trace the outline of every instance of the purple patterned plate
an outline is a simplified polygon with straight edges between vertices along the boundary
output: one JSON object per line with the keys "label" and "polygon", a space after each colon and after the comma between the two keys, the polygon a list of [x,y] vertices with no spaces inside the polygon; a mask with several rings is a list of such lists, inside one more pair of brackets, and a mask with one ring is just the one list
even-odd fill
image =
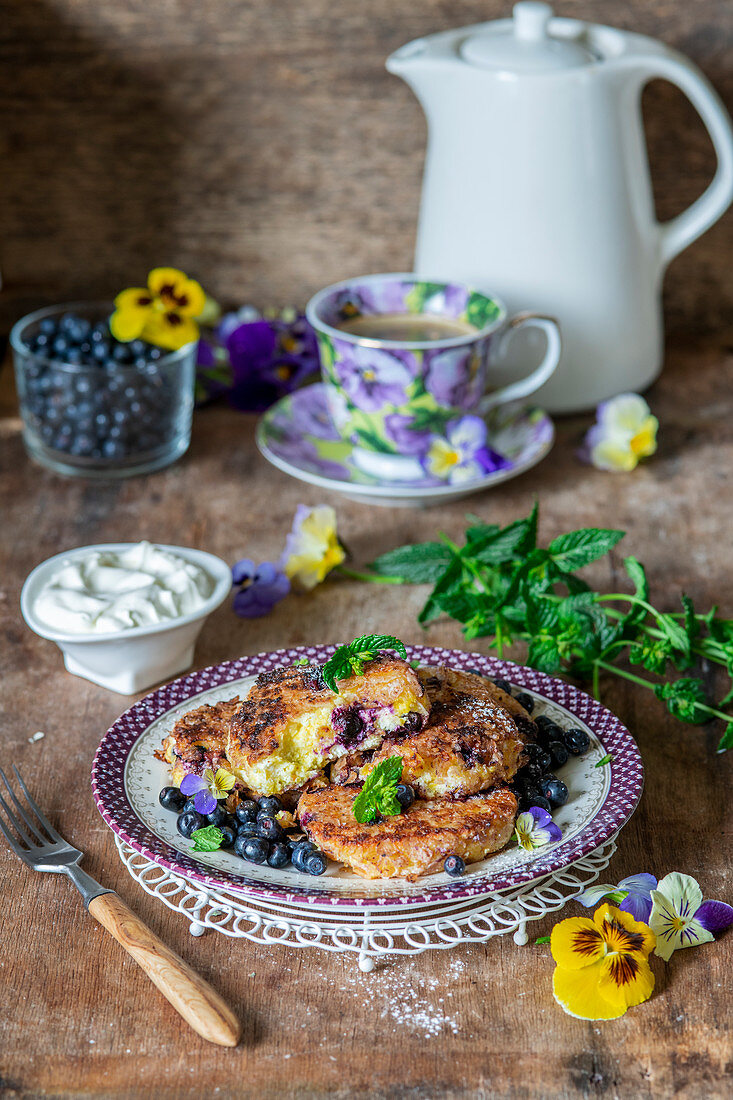
{"label": "purple patterned plate", "polygon": [[[574,757],[558,772],[571,792],[567,803],[553,815],[564,836],[556,845],[529,854],[513,844],[470,867],[459,881],[441,872],[410,883],[400,880],[364,880],[334,863],[318,880],[291,870],[248,864],[229,852],[191,854],[191,843],[177,834],[175,815],[160,808],[157,793],[168,781],[167,767],[152,755],[178,717],[195,706],[245,693],[255,675],[303,657],[323,663],[334,650],[333,646],[300,647],[236,659],[187,675],[151,693],[128,709],[107,732],[95,755],[92,770],[92,790],[102,818],[125,843],[161,867],[213,889],[239,891],[257,898],[319,905],[378,906],[422,905],[484,895],[516,887],[571,865],[607,841],[629,820],[640,798],[644,773],[637,745],[620,721],[597,701],[567,683],[528,668],[478,654],[425,646],[408,646],[408,656],[424,665],[442,664],[504,678],[535,697],[535,715],[545,713],[564,726],[575,725],[588,730],[592,748],[582,757]],[[594,766],[609,752],[613,758],[609,766]]]}

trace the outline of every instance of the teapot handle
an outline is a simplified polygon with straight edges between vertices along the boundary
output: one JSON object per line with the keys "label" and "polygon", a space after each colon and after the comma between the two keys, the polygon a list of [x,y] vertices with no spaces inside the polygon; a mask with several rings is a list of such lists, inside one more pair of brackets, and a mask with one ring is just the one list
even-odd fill
{"label": "teapot handle", "polygon": [[718,162],[714,177],[707,189],[682,213],[669,221],[659,224],[660,238],[660,258],[665,265],[706,231],[722,215],[733,200],[733,128],[730,117],[718,94],[700,70],[686,58],[671,51],[667,54],[656,55],[645,58],[641,75],[644,83],[655,78],[665,79],[677,86],[688,98],[699,114],[712,141]]}

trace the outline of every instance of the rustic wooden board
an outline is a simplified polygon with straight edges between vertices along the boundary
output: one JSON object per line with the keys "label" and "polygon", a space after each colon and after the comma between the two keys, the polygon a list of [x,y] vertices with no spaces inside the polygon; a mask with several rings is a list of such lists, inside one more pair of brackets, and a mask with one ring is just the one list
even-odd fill
{"label": "rustic wooden board", "polygon": [[[385,71],[384,60],[395,47],[423,34],[508,14],[508,0],[423,0],[420,4],[383,0],[335,6],[325,0],[160,0],[152,5],[146,0],[6,0],[0,25],[0,260],[4,289],[0,297],[0,330],[34,306],[58,300],[107,296],[144,278],[150,266],[170,262],[196,274],[221,300],[299,304],[326,281],[368,271],[403,270],[411,266],[425,138],[423,113],[406,85]],[[728,0],[607,0],[603,4],[566,0],[558,7],[563,15],[591,18],[660,37],[696,60],[733,107],[733,9]],[[646,100],[660,217],[667,218],[695,199],[711,176],[713,160],[707,136],[680,92],[661,84],[650,87]],[[732,314],[733,215],[729,215],[671,267],[668,282],[668,323],[676,329],[714,330]]]}
{"label": "rustic wooden board", "polygon": [[[548,946],[517,947],[509,940],[386,964],[369,976],[358,973],[353,958],[229,941],[212,933],[194,941],[184,920],[153,900],[127,876],[91,797],[88,768],[100,737],[129,701],[65,673],[56,647],[32,635],[19,618],[18,594],[27,570],[54,551],[91,542],[146,538],[203,547],[226,557],[276,558],[297,502],[332,502],[357,563],[409,539],[460,534],[466,507],[502,524],[526,513],[539,495],[544,539],[580,524],[612,524],[630,532],[611,563],[594,569],[593,581],[613,585],[622,553],[633,552],[649,566],[657,602],[672,608],[682,587],[703,607],[715,602],[733,614],[733,576],[730,569],[730,471],[733,465],[733,353],[702,344],[670,348],[669,365],[650,397],[663,425],[659,455],[631,476],[603,474],[581,467],[572,454],[585,420],[565,420],[554,452],[535,472],[465,503],[423,512],[368,508],[297,484],[268,466],[253,447],[251,419],[221,407],[198,413],[190,455],[166,472],[116,484],[63,480],[31,464],[24,454],[7,377],[0,401],[0,609],[0,762],[17,762],[54,823],[88,853],[85,868],[111,887],[226,998],[244,1022],[244,1044],[232,1052],[208,1046],[190,1032],[121,949],[88,917],[70,884],[29,873],[0,846],[0,1097],[10,1099],[79,1097],[182,1100],[189,1097],[457,1099],[568,1100],[583,1097],[730,1097],[729,934],[720,942],[654,962],[658,988],[652,1000],[614,1023],[594,1024],[569,1019],[553,1002]],[[608,872],[613,880],[646,868],[659,876],[677,868],[698,877],[707,896],[730,899],[730,756],[714,755],[719,730],[682,727],[645,691],[604,684],[605,699],[637,735],[646,767],[646,791]],[[308,596],[288,598],[267,619],[239,621],[225,605],[206,624],[195,655],[197,668],[245,653],[310,641],[333,642],[365,632],[386,631],[416,642],[425,638],[415,622],[424,592],[333,580]],[[438,644],[468,648],[455,626],[441,622],[427,636]],[[46,739],[30,745],[27,738],[41,728]],[[549,920],[536,927],[535,936],[550,932]]]}

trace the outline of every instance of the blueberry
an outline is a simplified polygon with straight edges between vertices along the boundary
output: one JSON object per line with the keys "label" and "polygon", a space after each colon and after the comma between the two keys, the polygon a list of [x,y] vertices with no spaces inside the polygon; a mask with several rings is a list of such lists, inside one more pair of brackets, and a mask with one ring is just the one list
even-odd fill
{"label": "blueberry", "polygon": [[562,741],[551,741],[549,744],[549,750],[553,766],[560,767],[566,763],[569,755],[568,750]]}
{"label": "blueberry", "polygon": [[168,786],[163,788],[159,794],[159,800],[160,804],[163,808],[178,814],[182,812],[187,799],[177,787]]}
{"label": "blueberry", "polygon": [[99,322],[93,326],[90,333],[91,340],[95,343],[102,341],[109,341],[110,337],[110,330],[107,322]]}
{"label": "blueberry", "polygon": [[494,683],[497,688],[511,694],[511,686],[507,680],[501,679],[494,679],[493,683]]}
{"label": "blueberry", "polygon": [[531,761],[523,767],[519,773],[519,779],[534,782],[539,781],[546,770],[538,763]]}
{"label": "blueberry", "polygon": [[396,798],[403,810],[408,808],[415,802],[415,793],[412,787],[407,784],[398,784],[396,788]]}
{"label": "blueberry", "polygon": [[111,353],[111,344],[101,336],[93,345],[92,354],[94,359],[101,363],[103,363],[107,361]]}
{"label": "blueberry", "polygon": [[524,692],[519,692],[516,697],[516,701],[530,713],[533,711],[535,703],[534,697]]}
{"label": "blueberry", "polygon": [[237,836],[234,829],[229,825],[220,825],[219,828],[222,835],[221,846],[222,849],[230,849],[234,846]]}
{"label": "blueberry", "polygon": [[50,347],[52,343],[53,335],[51,335],[41,332],[35,338],[32,345],[33,350],[43,353]]}
{"label": "blueberry", "polygon": [[278,868],[286,866],[290,861],[290,852],[288,846],[284,843],[278,842],[271,844],[267,861],[269,865],[274,868]]}
{"label": "blueberry", "polygon": [[550,769],[552,763],[550,754],[541,746],[535,743],[528,743],[525,749],[530,763],[538,765],[543,773]]}
{"label": "blueberry", "polygon": [[195,810],[195,796],[190,796],[187,800],[184,805],[182,812],[190,812]]}
{"label": "blueberry", "polygon": [[282,839],[284,835],[280,826],[277,821],[272,817],[259,815],[256,824],[257,832],[257,836],[273,841]]}
{"label": "blueberry", "polygon": [[235,854],[244,859],[244,848],[251,838],[238,832],[234,844],[234,850]]}
{"label": "blueberry", "polygon": [[539,791],[535,791],[528,796],[522,799],[520,806],[520,810],[527,810],[533,807],[541,808],[550,813],[551,807],[549,800]]}
{"label": "blueberry", "polygon": [[572,728],[563,732],[562,739],[566,747],[571,754],[580,756],[587,752],[590,746],[590,738],[586,731],[579,728]]}
{"label": "blueberry", "polygon": [[463,875],[465,871],[465,862],[460,856],[454,855],[449,855],[444,862],[444,869],[446,873],[454,877],[457,877]]}
{"label": "blueberry", "polygon": [[255,822],[258,810],[257,803],[252,800],[240,800],[235,812],[235,816],[240,823],[247,822]]}
{"label": "blueberry", "polygon": [[179,833],[186,838],[190,838],[193,832],[198,829],[204,827],[205,823],[203,816],[195,811],[188,811],[181,814],[177,820],[177,828]]}
{"label": "blueberry", "polygon": [[208,823],[218,827],[224,824],[229,824],[229,815],[226,810],[222,805],[217,805],[215,809],[206,815]]}
{"label": "blueberry", "polygon": [[256,822],[249,821],[247,822],[238,822],[237,827],[237,836],[254,837],[258,835],[258,827]]}
{"label": "blueberry", "polygon": [[42,319],[39,324],[39,332],[47,336],[51,336],[56,334],[57,330],[57,323],[55,319],[50,317]]}
{"label": "blueberry", "polygon": [[65,356],[71,346],[69,339],[63,335],[59,335],[54,338],[52,345],[52,350],[55,356],[60,357]]}
{"label": "blueberry", "polygon": [[565,783],[554,776],[548,776],[541,782],[541,791],[545,798],[547,798],[551,805],[557,807],[564,805],[568,798],[568,789]]}
{"label": "blueberry", "polygon": [[[243,858],[249,862],[257,864],[262,864],[267,860],[269,853],[269,843],[264,839],[256,837],[252,838],[247,838],[244,842],[242,852]],[[241,838],[238,837],[236,844]]]}
{"label": "blueberry", "polygon": [[304,865],[307,873],[314,876],[318,876],[324,873],[327,867],[327,857],[321,852],[316,851],[311,853],[305,858]]}
{"label": "blueberry", "polygon": [[291,862],[296,869],[303,872],[306,871],[305,862],[314,851],[314,845],[307,841],[300,842],[292,847],[291,856]]}
{"label": "blueberry", "polygon": [[114,361],[118,363],[125,364],[131,362],[132,357],[130,353],[128,345],[121,343],[114,344],[112,351],[111,356]]}
{"label": "blueberry", "polygon": [[272,817],[283,809],[280,799],[274,796],[266,796],[261,798],[260,798],[258,803],[260,811],[270,811]]}
{"label": "blueberry", "polygon": [[108,439],[103,442],[101,450],[102,456],[109,459],[118,459],[123,457],[125,453],[124,445],[120,442],[112,439]]}

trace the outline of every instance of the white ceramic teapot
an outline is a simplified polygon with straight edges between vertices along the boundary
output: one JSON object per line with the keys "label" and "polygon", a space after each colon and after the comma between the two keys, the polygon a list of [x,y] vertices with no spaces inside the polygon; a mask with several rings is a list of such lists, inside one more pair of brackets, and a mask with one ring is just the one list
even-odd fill
{"label": "white ceramic teapot", "polygon": [[[547,3],[521,2],[514,7],[514,17],[442,33],[409,43],[391,56],[386,67],[409,82],[427,114],[429,134],[415,264],[417,274],[434,279],[454,279],[501,293],[511,311],[529,307],[558,317],[563,335],[563,356],[556,374],[537,395],[551,412],[585,409],[618,392],[645,389],[660,373],[663,351],[661,284],[667,263],[718,219],[733,199],[733,132],[728,114],[708,81],[687,58],[652,38],[555,16]],[[709,188],[683,214],[663,224],[656,221],[640,109],[641,90],[652,78],[667,78],[687,95],[707,126],[719,161]]]}

